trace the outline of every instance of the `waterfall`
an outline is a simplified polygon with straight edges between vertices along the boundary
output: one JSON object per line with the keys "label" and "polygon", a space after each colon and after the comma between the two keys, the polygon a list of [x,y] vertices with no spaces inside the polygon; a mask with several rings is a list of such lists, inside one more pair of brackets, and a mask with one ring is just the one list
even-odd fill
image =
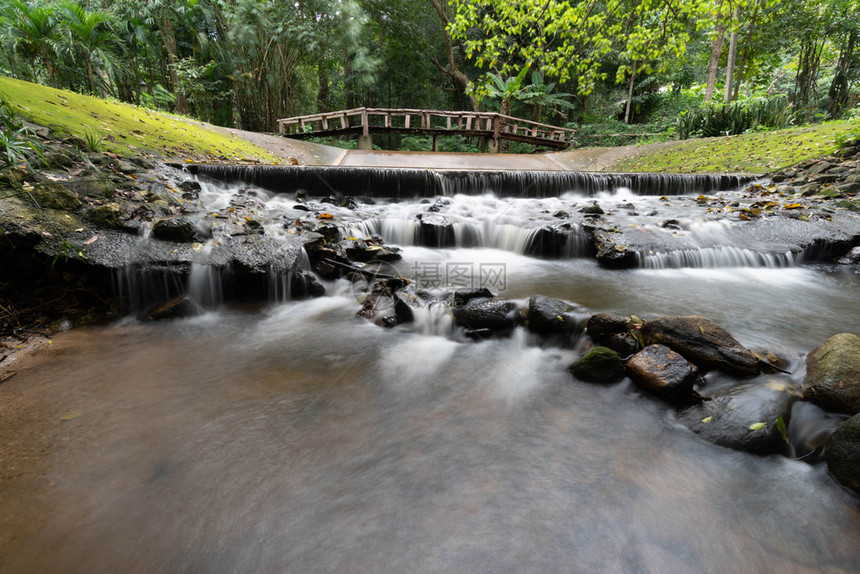
{"label": "waterfall", "polygon": [[782,253],[766,253],[730,246],[717,246],[676,250],[660,253],[638,254],[639,267],[648,269],[693,268],[755,267],[775,268],[795,266],[800,260],[803,254],[790,251]]}
{"label": "waterfall", "polygon": [[675,195],[706,194],[737,189],[753,179],[747,176],[722,174],[653,174],[643,173],[613,174],[558,171],[477,171],[311,166],[194,165],[182,166],[191,173],[216,179],[224,182],[250,184],[278,193],[294,193],[302,188],[313,196],[341,195],[406,199],[441,196],[494,194],[498,196],[538,198],[559,196],[565,193],[589,195],[626,188],[639,195]]}

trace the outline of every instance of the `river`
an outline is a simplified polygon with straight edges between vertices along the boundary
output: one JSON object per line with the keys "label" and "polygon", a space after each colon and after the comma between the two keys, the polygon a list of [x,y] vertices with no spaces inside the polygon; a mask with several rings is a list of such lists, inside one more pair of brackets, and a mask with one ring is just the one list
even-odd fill
{"label": "river", "polygon": [[[638,392],[628,380],[607,387],[577,382],[565,369],[581,352],[582,340],[565,347],[548,346],[520,327],[511,337],[475,343],[456,337],[443,313],[417,314],[415,323],[385,329],[358,318],[352,284],[340,280],[325,283],[329,294],[315,300],[220,304],[201,316],[154,324],[127,318],[116,324],[63,333],[21,365],[17,376],[0,386],[5,461],[0,490],[0,569],[4,572],[511,572],[860,572],[860,502],[827,475],[825,465],[777,456],[759,457],[709,444],[676,422],[673,409]],[[860,275],[835,266],[792,262],[606,271],[589,258],[541,259],[524,255],[515,242],[479,247],[429,248],[407,240],[407,235],[385,239],[404,246],[399,272],[432,287],[453,272],[466,284],[490,276],[499,295],[524,303],[533,293],[562,298],[588,309],[649,317],[671,314],[700,314],[715,320],[751,349],[767,349],[787,358],[794,382],[802,380],[802,356],[834,334],[859,328]],[[392,203],[396,222],[419,203]]]}

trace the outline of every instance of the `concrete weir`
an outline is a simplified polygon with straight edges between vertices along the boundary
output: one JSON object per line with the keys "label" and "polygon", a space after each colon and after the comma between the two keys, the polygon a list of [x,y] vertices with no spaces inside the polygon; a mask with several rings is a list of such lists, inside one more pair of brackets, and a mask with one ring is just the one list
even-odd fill
{"label": "concrete weir", "polygon": [[203,176],[229,183],[241,183],[258,186],[277,193],[293,193],[300,189],[316,196],[338,195],[399,198],[403,199],[419,197],[451,196],[459,194],[478,195],[494,192],[497,196],[538,198],[558,196],[569,192],[591,195],[624,187],[639,195],[684,195],[735,190],[753,180],[752,176],[721,174],[694,174],[600,173],[559,171],[488,170],[480,171],[468,170],[309,166],[265,166],[190,164],[182,167],[194,175]]}

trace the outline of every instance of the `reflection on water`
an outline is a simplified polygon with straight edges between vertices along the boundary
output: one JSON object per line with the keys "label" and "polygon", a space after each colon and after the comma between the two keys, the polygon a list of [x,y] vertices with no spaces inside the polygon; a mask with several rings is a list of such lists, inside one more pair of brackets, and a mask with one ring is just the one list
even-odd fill
{"label": "reflection on water", "polygon": [[[72,332],[72,352],[46,355],[38,365],[18,376],[44,416],[36,420],[18,411],[10,422],[53,432],[55,446],[43,456],[45,481],[7,482],[3,492],[25,501],[30,512],[3,516],[3,572],[694,572],[855,571],[860,561],[860,512],[856,501],[827,477],[824,468],[778,457],[760,458],[714,446],[675,426],[666,408],[639,395],[628,383],[605,387],[574,382],[565,371],[575,351],[530,346],[524,332],[507,339],[469,345],[399,327],[388,331],[354,318],[355,301],[334,296],[312,301],[274,306],[260,312],[233,310],[161,325],[126,325]],[[637,285],[656,284],[647,271],[626,276]],[[834,277],[821,275],[812,292],[823,291]],[[644,292],[627,303],[631,308],[651,298]],[[82,415],[63,423],[58,418],[71,410]]]}

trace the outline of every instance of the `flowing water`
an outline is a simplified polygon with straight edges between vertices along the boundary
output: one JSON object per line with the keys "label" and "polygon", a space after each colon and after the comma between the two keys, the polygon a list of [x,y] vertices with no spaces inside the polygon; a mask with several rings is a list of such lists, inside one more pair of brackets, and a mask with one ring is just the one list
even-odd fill
{"label": "flowing water", "polygon": [[[757,457],[709,444],[675,422],[672,409],[637,392],[628,381],[600,387],[575,381],[565,369],[580,353],[577,343],[564,348],[544,345],[520,328],[508,338],[470,344],[452,336],[451,319],[431,307],[416,314],[416,322],[386,330],[354,316],[358,306],[346,280],[327,283],[328,295],[315,300],[252,305],[218,305],[217,276],[204,267],[193,270],[188,287],[211,306],[204,316],[156,324],[127,319],[116,325],[71,332],[0,388],[6,423],[22,429],[23,437],[8,444],[0,520],[0,571],[7,572],[698,572],[860,572],[860,502],[828,477],[825,466],[777,456]],[[445,282],[468,286],[489,281],[500,296],[523,301],[534,293],[563,298],[592,310],[640,315],[702,314],[721,324],[749,347],[769,349],[788,358],[795,382],[802,378],[802,356],[834,333],[859,330],[860,275],[826,265],[803,265],[796,256],[772,262],[759,258],[722,259],[617,271],[604,270],[572,248],[563,259],[539,259],[525,255],[520,237],[536,213],[573,207],[582,197],[506,200],[485,196],[455,199],[449,211],[479,239],[440,249],[417,244],[409,222],[426,203],[381,203],[342,225],[352,233],[378,234],[404,247],[397,270],[431,290]],[[267,199],[266,224],[273,226],[294,205],[293,197]],[[728,235],[705,225],[688,233],[711,248]],[[201,197],[216,210],[234,190],[211,185]],[[40,445],[28,458],[26,443]]]}

